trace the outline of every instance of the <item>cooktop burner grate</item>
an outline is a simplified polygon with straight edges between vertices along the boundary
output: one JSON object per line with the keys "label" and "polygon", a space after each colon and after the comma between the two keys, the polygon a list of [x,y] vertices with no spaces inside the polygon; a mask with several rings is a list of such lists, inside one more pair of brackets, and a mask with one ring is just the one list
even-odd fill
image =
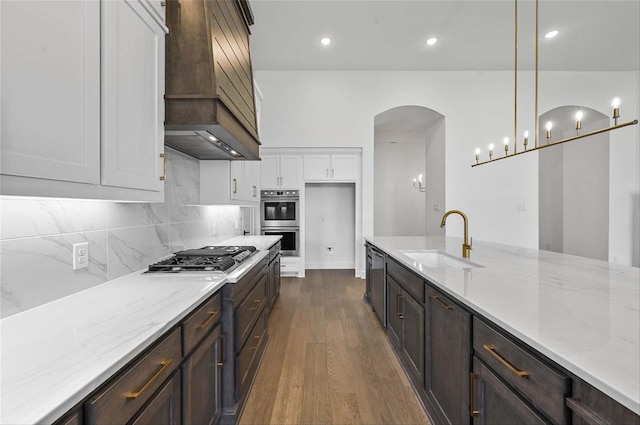
{"label": "cooktop burner grate", "polygon": [[220,272],[228,271],[252,255],[257,249],[252,246],[207,246],[203,248],[180,251],[175,253],[173,257],[160,261],[149,266],[148,272],[168,272],[197,271]]}

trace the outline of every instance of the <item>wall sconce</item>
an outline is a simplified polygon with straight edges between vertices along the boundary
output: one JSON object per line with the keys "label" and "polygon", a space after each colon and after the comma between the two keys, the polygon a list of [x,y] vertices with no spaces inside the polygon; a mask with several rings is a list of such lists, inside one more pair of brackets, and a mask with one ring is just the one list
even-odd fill
{"label": "wall sconce", "polygon": [[423,179],[423,174],[419,174],[419,176],[418,177],[413,179],[413,187],[417,189],[421,192],[426,192],[426,187],[424,186]]}

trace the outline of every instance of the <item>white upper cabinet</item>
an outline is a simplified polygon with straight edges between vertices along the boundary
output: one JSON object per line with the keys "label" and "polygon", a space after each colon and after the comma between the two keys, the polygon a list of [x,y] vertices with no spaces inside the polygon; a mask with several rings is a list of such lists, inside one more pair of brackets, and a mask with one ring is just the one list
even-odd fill
{"label": "white upper cabinet", "polygon": [[276,189],[280,188],[293,189],[300,189],[300,177],[301,157],[298,155],[262,155],[261,176],[261,187],[268,189]]}
{"label": "white upper cabinet", "polygon": [[8,175],[98,184],[100,180],[100,2],[63,1],[0,1],[0,50],[2,54],[0,73],[2,91],[0,117],[1,168],[3,174]]}
{"label": "white upper cabinet", "polygon": [[220,204],[243,205],[254,205],[259,202],[260,184],[260,175],[261,161],[236,161],[206,160],[200,162],[200,202],[204,205]]}
{"label": "white upper cabinet", "polygon": [[106,185],[158,191],[162,189],[163,161],[160,154],[164,152],[164,65],[164,38],[166,31],[138,0],[101,1],[102,57],[102,184]]}
{"label": "white upper cabinet", "polygon": [[356,180],[357,174],[357,162],[358,158],[356,155],[346,154],[316,155],[304,155],[304,181],[352,181]]}
{"label": "white upper cabinet", "polygon": [[164,158],[160,157],[164,150],[164,39],[167,29],[164,23],[164,8],[156,0],[0,1],[1,71],[0,148],[1,152],[2,194],[144,201],[162,201],[164,190]]}

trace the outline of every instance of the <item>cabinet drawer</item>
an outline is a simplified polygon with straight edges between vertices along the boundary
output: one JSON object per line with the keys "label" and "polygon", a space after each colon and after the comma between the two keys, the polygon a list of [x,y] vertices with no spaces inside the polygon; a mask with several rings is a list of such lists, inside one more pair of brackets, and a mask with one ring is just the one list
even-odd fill
{"label": "cabinet drawer", "polygon": [[543,363],[510,340],[474,317],[473,326],[473,342],[475,353],[486,363],[503,379],[507,382],[532,404],[551,419],[554,423],[561,424],[567,423],[568,415],[565,406],[565,396],[569,393],[570,379],[549,366]]}
{"label": "cabinet drawer", "polygon": [[221,314],[221,295],[218,293],[210,299],[186,319],[182,325],[184,342],[183,347],[183,355],[186,356],[201,340],[219,322]]}
{"label": "cabinet drawer", "polygon": [[251,334],[247,343],[242,350],[237,356],[236,365],[236,380],[237,400],[241,400],[246,394],[257,370],[257,367],[266,343],[267,319],[266,309],[260,317],[252,330]]}
{"label": "cabinet drawer", "polygon": [[266,303],[266,290],[267,276],[264,275],[237,309],[235,317],[236,323],[236,352],[239,352],[245,343],[255,320],[260,314]]}
{"label": "cabinet drawer", "polygon": [[424,300],[425,282],[418,276],[411,272],[391,258],[387,258],[387,274],[392,276],[405,290],[415,298],[415,300],[424,305]]}
{"label": "cabinet drawer", "polygon": [[126,424],[180,364],[181,356],[181,330],[178,328],[165,337],[161,342],[133,363],[124,368],[123,372],[117,377],[104,389],[100,391],[86,403],[87,420],[88,424]]}

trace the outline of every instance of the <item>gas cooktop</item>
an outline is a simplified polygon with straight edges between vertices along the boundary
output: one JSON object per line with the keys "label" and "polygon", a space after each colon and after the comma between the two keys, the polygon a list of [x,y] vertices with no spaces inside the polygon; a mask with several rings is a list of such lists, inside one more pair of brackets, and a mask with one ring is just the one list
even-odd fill
{"label": "gas cooktop", "polygon": [[160,261],[149,266],[148,272],[170,272],[175,273],[193,271],[220,272],[229,272],[256,252],[255,246],[206,246],[201,248],[185,250],[177,252],[170,258]]}

